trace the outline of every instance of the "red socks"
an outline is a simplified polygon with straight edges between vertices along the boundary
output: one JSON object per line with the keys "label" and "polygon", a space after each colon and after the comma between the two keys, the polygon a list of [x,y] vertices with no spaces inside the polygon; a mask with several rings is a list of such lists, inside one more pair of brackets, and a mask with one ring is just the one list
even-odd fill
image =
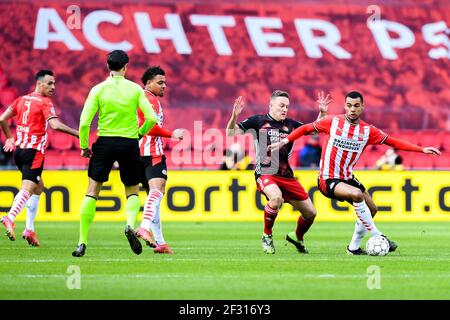
{"label": "red socks", "polygon": [[306,219],[302,216],[301,215],[298,219],[296,231],[296,235],[298,240],[303,240],[303,238],[304,234],[308,231],[311,225],[313,224],[314,220],[311,221],[305,220]]}
{"label": "red socks", "polygon": [[269,235],[273,234],[272,233],[272,229],[276,218],[278,214],[279,209],[273,209],[267,202],[267,204],[264,209],[264,234]]}

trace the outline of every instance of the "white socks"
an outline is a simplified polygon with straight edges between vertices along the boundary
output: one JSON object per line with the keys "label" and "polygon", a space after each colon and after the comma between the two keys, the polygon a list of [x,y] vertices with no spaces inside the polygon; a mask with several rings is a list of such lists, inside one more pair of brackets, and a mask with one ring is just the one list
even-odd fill
{"label": "white socks", "polygon": [[355,224],[355,228],[353,236],[351,241],[349,245],[349,250],[353,251],[358,249],[360,246],[362,240],[367,232],[367,230],[361,221],[357,220]]}
{"label": "white socks", "polygon": [[144,211],[141,224],[141,227],[147,230],[150,230],[150,226],[152,221],[154,220],[156,215],[157,215],[159,206],[163,196],[162,192],[156,189],[151,189],[147,197],[144,207]]}
{"label": "white socks", "polygon": [[158,206],[157,211],[153,220],[151,223],[151,230],[153,234],[155,241],[160,245],[165,244],[165,241],[163,237],[162,231],[162,227],[160,217],[160,206]]}
{"label": "white socks", "polygon": [[355,209],[355,212],[358,218],[361,223],[371,234],[373,236],[381,235],[382,234],[376,227],[372,217],[371,214],[370,210],[364,200],[363,201],[358,203],[354,202],[353,205]]}
{"label": "white socks", "polygon": [[160,204],[164,194],[160,191],[156,189],[151,189],[147,198],[144,208],[144,213],[141,224],[141,227],[147,230],[151,230],[153,234],[154,238],[158,244],[165,244],[164,237],[163,239],[160,217]]}
{"label": "white socks", "polygon": [[35,231],[34,226],[34,221],[36,216],[40,198],[40,195],[32,195],[28,201],[26,205],[26,229],[30,230]]}
{"label": "white socks", "polygon": [[13,222],[18,214],[22,211],[31,195],[25,190],[20,190],[17,194],[14,199],[13,204],[8,213],[8,218]]}

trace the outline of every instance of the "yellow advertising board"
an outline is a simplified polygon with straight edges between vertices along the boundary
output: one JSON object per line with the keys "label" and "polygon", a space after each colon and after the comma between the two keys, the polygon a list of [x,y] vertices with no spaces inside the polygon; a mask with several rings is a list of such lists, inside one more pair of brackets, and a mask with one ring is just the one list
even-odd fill
{"label": "yellow advertising board", "polygon": [[[162,220],[167,221],[261,221],[266,200],[257,192],[253,171],[170,171],[165,194],[161,208]],[[354,174],[371,194],[379,209],[376,221],[450,221],[450,171],[409,171],[399,172],[377,171],[361,171]],[[80,208],[87,186],[87,171],[44,171],[43,177],[46,188],[45,192],[41,197],[37,219],[43,221],[78,221]],[[355,220],[355,215],[349,203],[331,200],[323,196],[317,188],[317,171],[296,171],[296,176],[310,195],[318,212],[317,221],[346,221]],[[110,176],[110,181],[105,183],[97,204],[96,221],[125,221],[124,205],[126,200],[118,171],[113,171]],[[0,171],[0,211],[7,211],[20,187],[21,177],[19,171]],[[277,219],[283,221],[295,221],[298,215],[289,204],[284,204]],[[143,206],[146,196],[145,191],[140,191],[140,199]],[[24,220],[26,215],[22,212],[17,220]]]}

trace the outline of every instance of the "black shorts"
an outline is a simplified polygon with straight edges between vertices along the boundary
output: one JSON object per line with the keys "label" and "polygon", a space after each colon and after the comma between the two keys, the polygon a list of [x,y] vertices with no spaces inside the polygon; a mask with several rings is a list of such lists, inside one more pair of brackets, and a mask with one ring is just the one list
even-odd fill
{"label": "black shorts", "polygon": [[162,178],[167,180],[167,172],[166,157],[164,156],[156,158],[152,158],[151,156],[140,156],[140,169],[139,167],[140,175],[140,181],[142,185],[145,189],[149,189],[148,180],[155,178]]}
{"label": "black shorts", "polygon": [[44,155],[40,151],[33,149],[25,149],[17,148],[14,154],[14,159],[15,163],[22,174],[22,180],[30,180],[38,184],[41,179],[44,163]]}
{"label": "black shorts", "polygon": [[92,156],[89,162],[88,176],[92,179],[98,182],[104,182],[108,181],[110,172],[115,161],[118,161],[121,180],[125,186],[133,186],[139,184],[139,161],[140,153],[138,139],[133,139],[121,137],[99,137],[96,142],[92,145]]}
{"label": "black shorts", "polygon": [[334,193],[335,187],[336,187],[338,183],[342,182],[357,188],[363,192],[367,189],[353,176],[352,179],[348,180],[336,179],[331,179],[323,180],[319,179],[318,182],[319,189],[323,195],[329,198],[338,200],[339,201],[347,201],[347,200],[336,197]]}

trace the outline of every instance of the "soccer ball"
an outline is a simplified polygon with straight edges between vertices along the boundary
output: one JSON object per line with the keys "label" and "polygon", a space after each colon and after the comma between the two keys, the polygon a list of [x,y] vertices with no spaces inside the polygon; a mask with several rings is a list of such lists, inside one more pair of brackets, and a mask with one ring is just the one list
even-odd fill
{"label": "soccer ball", "polygon": [[388,254],[389,250],[389,243],[386,238],[380,235],[378,236],[374,236],[369,238],[366,244],[366,250],[368,255],[375,256],[384,256]]}

